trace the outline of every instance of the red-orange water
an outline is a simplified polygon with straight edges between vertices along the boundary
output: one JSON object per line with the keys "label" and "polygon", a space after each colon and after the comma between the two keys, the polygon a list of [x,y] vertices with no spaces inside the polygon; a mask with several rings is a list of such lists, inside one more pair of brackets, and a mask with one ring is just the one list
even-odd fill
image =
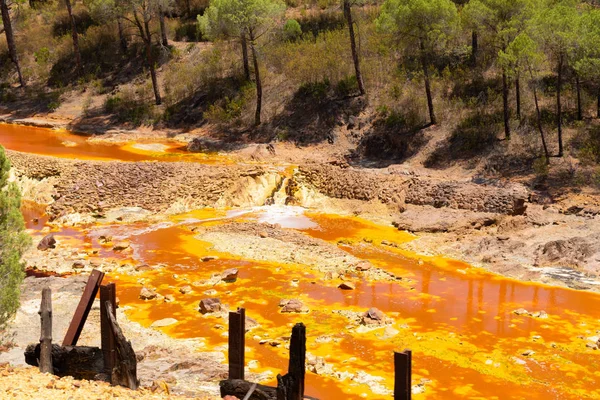
{"label": "red-orange water", "polygon": [[[89,141],[90,135],[79,135],[64,131],[53,130],[45,128],[23,126],[0,123],[0,144],[8,149],[23,152],[66,158],[93,160],[149,161],[153,160],[168,161],[190,161],[204,163],[231,163],[227,157],[215,154],[189,153],[180,144],[164,141],[156,141],[150,142],[148,148],[138,144],[106,144]],[[156,152],[155,147],[162,150]]]}
{"label": "red-orange water", "polygon": [[[383,239],[398,243],[410,240],[408,235],[358,219],[314,214],[308,216],[317,227],[303,230],[306,234],[336,243],[343,238],[342,250],[405,278],[397,282],[369,282],[356,277],[356,291],[343,291],[337,288],[338,280],[328,281],[319,273],[305,266],[246,260],[230,254],[214,252],[209,243],[198,240],[187,224],[141,232],[144,225],[90,228],[84,232],[71,230],[61,233],[92,248],[101,249],[99,257],[130,258],[99,246],[95,238],[107,229],[125,235],[135,229],[142,233],[129,237],[134,251],[131,262],[165,265],[159,269],[134,275],[110,274],[109,279],[116,281],[121,304],[132,306],[127,315],[146,326],[159,319],[173,317],[180,322],[161,330],[176,338],[205,337],[207,348],[226,344],[226,320],[211,315],[203,316],[196,311],[199,299],[216,296],[232,309],[243,306],[249,316],[257,320],[261,326],[247,334],[247,359],[259,361],[259,371],[285,372],[288,354],[284,346],[260,345],[255,336],[272,340],[289,335],[293,323],[301,321],[307,325],[308,352],[322,357],[338,371],[354,374],[360,371],[382,379],[380,388],[373,389],[357,380],[333,378],[307,373],[307,394],[325,399],[352,398],[385,399],[393,385],[393,350],[413,349],[413,383],[425,383],[425,392],[414,397],[432,399],[569,399],[600,398],[600,358],[598,351],[586,347],[586,337],[596,336],[600,330],[600,296],[594,293],[520,282],[495,275],[459,262],[422,257],[380,244]],[[374,305],[396,320],[392,326],[396,333],[383,329],[363,332],[345,329],[351,322],[333,310],[363,311]],[[239,268],[239,279],[233,283],[203,286],[199,282],[230,267]],[[299,298],[312,310],[307,314],[280,314],[278,305],[281,298]],[[142,285],[139,279],[162,295],[173,294],[175,302],[143,301],[138,298]],[[547,312],[550,318],[540,319],[512,313],[517,308]],[[208,210],[195,216],[208,219],[222,214]],[[208,254],[220,256],[218,260],[203,262],[199,258]],[[178,289],[189,284],[195,291],[184,295]],[[208,289],[215,289],[217,294],[203,294]],[[527,349],[535,352],[530,356],[522,355]],[[228,223],[224,219],[209,224]],[[316,340],[325,335],[330,341]],[[299,281],[297,287],[291,283],[294,278]]]}

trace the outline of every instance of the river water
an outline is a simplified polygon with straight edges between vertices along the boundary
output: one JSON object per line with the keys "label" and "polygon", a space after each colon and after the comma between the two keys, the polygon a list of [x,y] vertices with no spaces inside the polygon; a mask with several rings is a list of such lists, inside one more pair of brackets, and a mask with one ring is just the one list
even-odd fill
{"label": "river water", "polygon": [[[413,239],[412,235],[354,217],[321,214],[296,207],[268,206],[242,210],[201,210],[173,217],[159,224],[139,223],[100,224],[79,228],[55,228],[58,241],[80,248],[98,250],[97,259],[117,259],[121,262],[163,266],[132,276],[111,272],[107,278],[116,282],[121,306],[127,308],[127,316],[145,326],[168,316],[179,320],[176,324],[160,329],[174,338],[205,337],[206,349],[222,349],[227,345],[226,331],[227,321],[210,315],[203,316],[196,311],[199,300],[208,297],[218,297],[232,309],[241,307],[261,325],[247,334],[247,360],[256,360],[254,371],[272,371],[272,379],[265,384],[273,384],[277,373],[285,373],[288,353],[281,338],[288,336],[294,323],[303,321],[307,328],[307,351],[332,366],[322,374],[307,373],[307,394],[324,399],[390,399],[393,386],[393,351],[409,348],[413,351],[413,382],[416,399],[570,399],[600,398],[600,351],[586,345],[600,333],[600,296],[594,293],[508,279],[458,261],[437,257],[426,257],[400,250],[401,244]],[[345,277],[356,284],[355,290],[338,290],[339,279],[327,280],[313,269],[301,264],[248,259],[215,250],[212,244],[199,240],[197,232],[205,227],[230,224],[241,221],[278,223],[285,228],[337,245],[341,250],[403,278],[396,281],[369,282],[358,275]],[[110,146],[91,144],[83,137],[37,129],[0,125],[0,142],[10,149],[63,157],[138,160],[165,159],[164,154],[136,149],[130,145]],[[395,321],[389,327],[370,330],[353,326],[343,312],[362,312],[376,306]],[[240,269],[237,281],[208,288],[193,284],[211,279],[211,275],[232,267]],[[278,306],[281,298],[299,298],[311,309],[308,314],[281,314]],[[46,220],[39,218],[39,207],[26,205],[24,213],[31,234],[39,238]],[[97,241],[102,234],[129,241],[134,251],[130,254],[117,253]],[[173,294],[175,302],[143,301],[138,298],[142,285],[156,288],[161,295]],[[513,313],[522,307],[532,313],[544,311],[548,318]],[[261,339],[280,340],[281,345],[258,344]],[[184,295],[178,289],[191,284],[195,291]],[[209,158],[195,160],[182,152],[180,159],[204,162]],[[219,258],[208,262],[200,261],[207,254]],[[211,296],[203,293],[208,289],[217,291]],[[174,156],[183,150],[169,150]]]}

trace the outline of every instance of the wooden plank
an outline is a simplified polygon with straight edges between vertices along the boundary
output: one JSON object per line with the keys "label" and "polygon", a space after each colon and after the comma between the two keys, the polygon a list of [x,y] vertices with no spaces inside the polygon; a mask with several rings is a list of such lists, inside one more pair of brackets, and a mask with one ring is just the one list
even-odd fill
{"label": "wooden plank", "polygon": [[[101,321],[101,345],[104,361],[104,372],[110,377],[115,363],[116,353],[114,336],[107,313],[106,302],[110,303],[114,312],[116,313],[116,286],[113,282],[108,284],[100,286],[100,301],[101,307],[100,311]],[[116,314],[112,315],[116,318]]]}
{"label": "wooden plank", "polygon": [[53,374],[52,357],[52,312],[51,289],[48,287],[44,287],[42,291],[42,298],[39,313],[41,321],[40,347],[39,366],[40,372]]}
{"label": "wooden plank", "polygon": [[115,312],[110,302],[106,302],[105,306],[107,310],[107,315],[111,325],[115,340],[116,356],[116,360],[111,375],[111,384],[118,385],[134,390],[138,389],[139,385],[139,381],[137,378],[137,361],[136,356],[130,341],[125,338],[120,327],[116,321]]}
{"label": "wooden plank", "polygon": [[403,352],[394,352],[394,367],[395,371],[394,392],[394,400],[411,400],[412,390],[412,351],[407,349]]}
{"label": "wooden plank", "polygon": [[74,346],[76,345],[93,303],[104,275],[104,273],[94,269],[91,273],[75,313],[63,341],[63,346]]}
{"label": "wooden plank", "polygon": [[290,345],[290,356],[289,361],[288,372],[285,376],[278,375],[277,378],[278,385],[277,390],[277,400],[301,400],[304,398],[305,382],[306,338],[306,329],[303,323],[298,323],[293,327]]}
{"label": "wooden plank", "polygon": [[229,345],[228,349],[229,363],[229,379],[244,379],[245,355],[245,308],[238,308],[237,312],[229,312],[229,336],[228,341]]}

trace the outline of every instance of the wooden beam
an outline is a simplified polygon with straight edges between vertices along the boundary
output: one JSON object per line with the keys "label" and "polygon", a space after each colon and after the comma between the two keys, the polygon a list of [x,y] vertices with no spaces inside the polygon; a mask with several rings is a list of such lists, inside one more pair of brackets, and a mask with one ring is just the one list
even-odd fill
{"label": "wooden beam", "polygon": [[412,390],[412,351],[407,349],[403,352],[394,352],[394,367],[395,371],[394,392],[394,400],[411,400]]}
{"label": "wooden beam", "polygon": [[106,302],[110,303],[114,312],[113,316],[116,317],[116,286],[113,282],[108,284],[100,286],[100,302],[101,306],[100,310],[101,332],[101,345],[104,361],[104,371],[110,378],[116,359],[116,352],[114,335],[111,326],[107,311]]}
{"label": "wooden beam", "polygon": [[104,276],[104,273],[94,269],[91,273],[75,313],[63,341],[63,346],[75,346],[78,340],[92,306],[102,280]]}
{"label": "wooden beam", "polygon": [[[54,374],[61,377],[66,376],[71,376],[77,379],[82,379],[93,380],[99,374],[103,372],[103,358],[101,350],[97,347],[75,346],[60,346],[54,343],[51,347],[52,351],[52,365]],[[24,355],[26,364],[38,367],[41,355],[41,343],[31,344],[26,348]]]}
{"label": "wooden beam", "polygon": [[39,313],[41,321],[40,347],[39,366],[40,372],[53,374],[52,357],[52,310],[51,289],[48,287],[44,287],[42,291],[42,298]]}
{"label": "wooden beam", "polygon": [[237,312],[229,312],[229,334],[228,341],[229,345],[228,349],[229,363],[229,379],[244,379],[245,355],[245,308],[238,308]]}
{"label": "wooden beam", "polygon": [[277,380],[278,384],[277,389],[277,400],[301,400],[304,398],[305,376],[306,344],[306,329],[303,323],[298,323],[293,327],[290,345],[290,356],[289,361],[288,372],[285,376],[278,375]]}

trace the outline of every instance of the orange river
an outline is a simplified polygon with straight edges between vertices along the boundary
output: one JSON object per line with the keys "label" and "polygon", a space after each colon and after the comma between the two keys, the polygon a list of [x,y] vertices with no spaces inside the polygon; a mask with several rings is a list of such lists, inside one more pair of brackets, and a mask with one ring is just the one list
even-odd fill
{"label": "orange river", "polygon": [[[413,388],[415,399],[600,399],[600,351],[588,345],[600,332],[600,294],[508,279],[464,263],[439,257],[425,257],[386,245],[382,241],[400,245],[415,238],[409,234],[354,217],[321,214],[293,207],[266,206],[247,210],[200,210],[174,217],[161,224],[139,223],[98,224],[77,228],[53,228],[58,242],[86,250],[91,261],[109,259],[136,265],[145,264],[162,267],[129,275],[117,272],[109,273],[106,279],[117,283],[117,295],[129,318],[146,326],[159,319],[170,317],[179,320],[176,324],[159,329],[174,338],[204,337],[206,350],[226,347],[227,320],[210,314],[203,315],[198,312],[199,299],[216,296],[231,309],[246,307],[246,314],[261,324],[246,334],[246,360],[256,360],[256,372],[272,371],[272,380],[263,383],[274,384],[276,374],[285,372],[288,353],[281,338],[288,336],[294,323],[303,321],[307,328],[307,352],[324,359],[333,368],[326,374],[307,373],[306,393],[322,399],[390,399],[393,386],[393,351],[409,348],[413,353]],[[323,274],[304,265],[243,259],[232,254],[216,252],[211,244],[197,239],[196,228],[239,221],[260,222],[264,219],[329,242],[352,255],[403,278],[396,281],[367,281],[358,274],[346,278],[356,283],[356,290],[337,289],[340,279],[325,280]],[[103,153],[102,146],[80,141],[76,147],[63,148],[62,141],[77,141],[69,134],[57,142],[53,138],[45,148],[32,138],[6,139],[5,129],[16,129],[7,125],[0,125],[0,141],[9,148],[58,156],[80,155],[85,158],[131,159],[128,155],[121,157],[119,151],[150,159],[122,148]],[[394,321],[389,327],[369,330],[354,327],[339,311],[362,312],[376,306]],[[39,206],[24,203],[23,210],[29,232],[39,240],[46,219],[33,222],[40,214]],[[239,269],[238,281],[207,287],[199,283],[233,266]],[[299,298],[311,311],[305,314],[281,314],[278,305],[282,298]],[[133,250],[129,253],[118,253],[98,242],[99,235],[111,235],[117,240],[128,240]],[[143,301],[138,298],[142,286],[154,287],[160,295],[174,295],[175,302]],[[546,311],[548,318],[514,314],[519,307],[533,312]],[[263,339],[282,341],[280,346],[258,343]],[[181,294],[178,288],[191,284],[193,292]],[[202,262],[201,258],[208,255],[219,256],[216,260]],[[208,296],[202,292],[214,289],[216,294]],[[26,133],[39,134],[21,127]]]}

